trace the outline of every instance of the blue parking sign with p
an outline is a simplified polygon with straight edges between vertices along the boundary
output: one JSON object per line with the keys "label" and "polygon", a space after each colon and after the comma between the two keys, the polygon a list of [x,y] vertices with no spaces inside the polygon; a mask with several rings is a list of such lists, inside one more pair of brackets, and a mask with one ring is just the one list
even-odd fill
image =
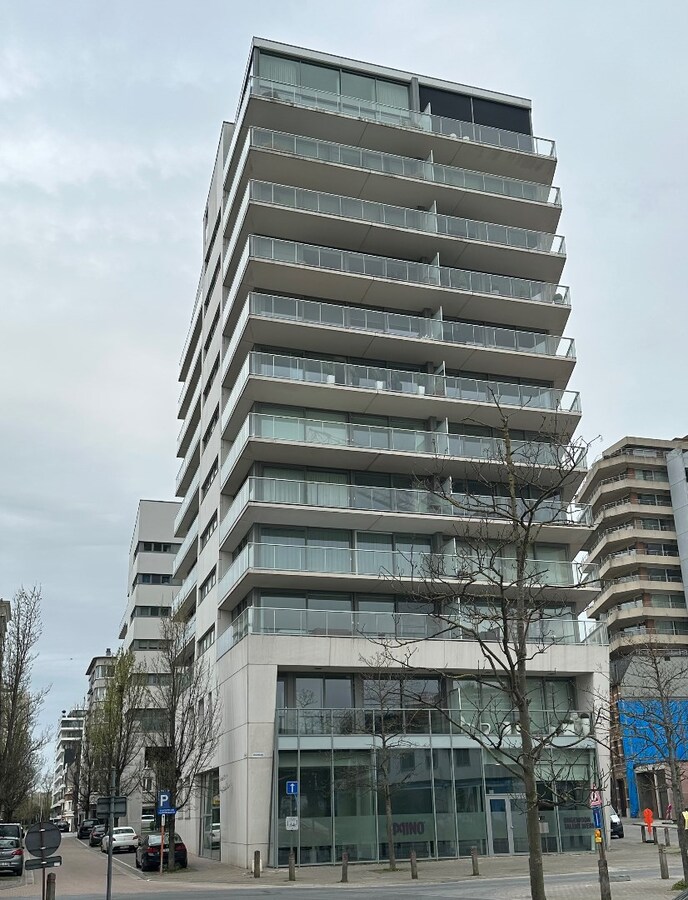
{"label": "blue parking sign with p", "polygon": [[171,797],[169,791],[159,791],[157,795],[157,815],[173,815],[176,813],[176,809],[171,806]]}

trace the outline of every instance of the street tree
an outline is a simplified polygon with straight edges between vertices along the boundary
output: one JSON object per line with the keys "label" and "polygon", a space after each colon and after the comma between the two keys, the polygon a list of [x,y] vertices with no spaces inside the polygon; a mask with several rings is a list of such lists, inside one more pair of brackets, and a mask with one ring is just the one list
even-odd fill
{"label": "street tree", "polygon": [[42,633],[41,604],[41,591],[37,586],[27,590],[22,587],[15,594],[11,602],[11,617],[4,636],[0,635],[0,817],[10,821],[34,790],[41,765],[41,752],[49,740],[47,732],[39,732],[37,721],[47,690],[32,690],[31,678],[37,643]]}
{"label": "street tree", "polygon": [[[381,573],[394,584],[395,590],[431,607],[427,636],[474,642],[476,666],[469,674],[451,673],[430,663],[426,671],[445,677],[454,675],[454,685],[470,698],[458,704],[441,701],[433,705],[452,720],[452,728],[469,735],[523,785],[532,900],[545,900],[538,790],[541,773],[559,765],[564,744],[571,760],[576,747],[588,746],[600,711],[590,708],[587,717],[578,715],[573,697],[558,697],[547,710],[541,697],[537,700],[531,675],[536,660],[549,654],[552,670],[556,669],[555,655],[558,644],[599,640],[603,629],[588,634],[589,624],[578,621],[573,592],[594,577],[586,567],[546,551],[559,526],[567,535],[561,543],[570,543],[577,518],[585,525],[584,512],[573,509],[571,501],[584,473],[587,443],[572,438],[554,417],[543,419],[540,431],[528,441],[512,439],[508,418],[494,397],[499,437],[486,440],[485,455],[467,467],[459,483],[447,473],[447,459],[437,454],[433,470],[423,472],[418,483],[426,492],[429,509],[454,520],[453,533],[436,552],[411,553]],[[383,641],[388,660],[402,671],[416,671],[415,653],[419,639],[401,636]]]}
{"label": "street tree", "polygon": [[[169,792],[171,805],[178,811],[186,807],[196,792],[199,776],[206,771],[213,759],[219,742],[220,715],[213,666],[206,656],[195,657],[192,649],[189,657],[184,624],[170,618],[163,620],[161,630],[161,648],[152,667],[156,684],[150,688],[148,726],[145,737],[148,765],[154,772],[158,788]],[[167,827],[169,844],[168,865],[171,871],[174,867],[174,848],[175,815],[168,816]]]}
{"label": "street tree", "polygon": [[645,642],[615,664],[616,668],[623,670],[619,685],[620,696],[617,702],[619,727],[624,743],[626,761],[635,765],[660,767],[667,773],[675,812],[679,819],[678,836],[684,879],[688,884],[688,834],[680,818],[688,797],[685,780],[688,774],[684,768],[688,757],[688,653],[662,646],[660,637],[648,634]]}

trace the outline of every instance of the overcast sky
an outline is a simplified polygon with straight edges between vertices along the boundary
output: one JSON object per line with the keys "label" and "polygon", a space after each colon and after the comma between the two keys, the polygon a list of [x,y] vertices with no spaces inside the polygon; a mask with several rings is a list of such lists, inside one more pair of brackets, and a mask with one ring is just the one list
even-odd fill
{"label": "overcast sky", "polygon": [[571,387],[582,391],[584,437],[602,436],[598,449],[629,433],[667,438],[686,433],[686,220],[686,97],[685,46],[688,5],[682,2],[481,0],[348,0],[344,3],[278,0],[251,3],[172,0],[0,2],[0,597],[35,582],[43,585],[45,629],[35,670],[37,684],[53,684],[42,718],[48,724],[86,692],[84,672],[91,657],[115,646],[126,597],[127,556],[138,498],[172,498],[174,486],[178,362],[188,326],[200,266],[201,220],[222,119],[233,119],[252,34],[531,98],[535,133],[557,141],[559,162],[555,183],[563,189],[562,227],[570,254],[562,282],[571,285],[574,312],[566,333],[576,338],[579,363]]}

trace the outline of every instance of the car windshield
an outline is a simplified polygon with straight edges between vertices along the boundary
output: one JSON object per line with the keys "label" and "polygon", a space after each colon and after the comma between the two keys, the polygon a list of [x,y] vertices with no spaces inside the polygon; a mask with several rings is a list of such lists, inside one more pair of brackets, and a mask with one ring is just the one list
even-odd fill
{"label": "car windshield", "polygon": [[5,837],[0,837],[0,849],[11,849],[19,847],[19,840],[15,838]]}
{"label": "car windshield", "polygon": [[[160,846],[160,834],[155,834],[148,837],[148,842],[149,846]],[[179,834],[175,833],[174,837],[175,843],[181,843],[182,840]],[[169,845],[169,835],[165,832],[165,845]]]}

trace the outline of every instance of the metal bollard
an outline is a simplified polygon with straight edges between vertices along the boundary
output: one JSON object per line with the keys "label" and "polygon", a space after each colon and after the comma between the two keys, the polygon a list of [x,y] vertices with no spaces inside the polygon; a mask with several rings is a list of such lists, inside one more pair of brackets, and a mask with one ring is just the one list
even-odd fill
{"label": "metal bollard", "polygon": [[254,878],[259,878],[261,873],[261,857],[260,850],[254,851],[254,855],[253,870]]}
{"label": "metal bollard", "polygon": [[56,875],[53,871],[47,875],[47,883],[46,900],[55,900],[56,884]]}
{"label": "metal bollard", "polygon": [[288,880],[293,883],[296,879],[295,860],[295,856],[292,850],[289,855],[289,873]]}
{"label": "metal bollard", "polygon": [[412,850],[410,856],[411,876],[412,880],[418,880],[417,859],[415,850]]}
{"label": "metal bollard", "polygon": [[348,852],[342,852],[342,870],[341,883],[348,883],[348,867],[349,857]]}
{"label": "metal bollard", "polygon": [[661,879],[665,880],[669,880],[669,873],[667,857],[666,852],[666,848],[660,845],[658,847],[660,870],[660,875]]}
{"label": "metal bollard", "polygon": [[472,874],[474,876],[479,876],[479,871],[478,850],[477,846],[472,846],[471,848]]}

